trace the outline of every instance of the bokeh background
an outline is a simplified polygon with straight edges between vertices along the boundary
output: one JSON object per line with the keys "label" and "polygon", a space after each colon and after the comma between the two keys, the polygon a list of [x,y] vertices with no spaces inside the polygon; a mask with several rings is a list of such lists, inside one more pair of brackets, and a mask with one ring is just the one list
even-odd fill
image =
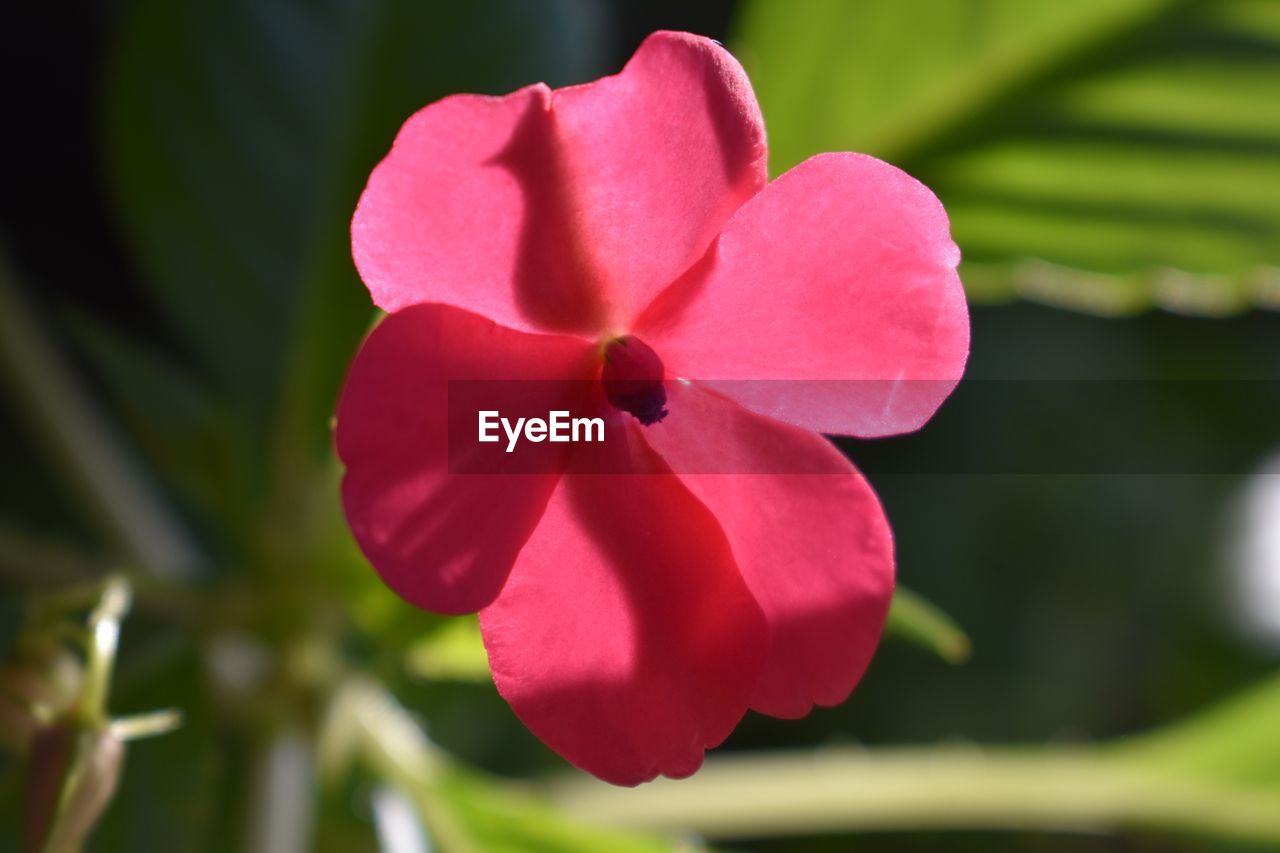
{"label": "bokeh background", "polygon": [[[1280,4],[1274,0],[1029,2],[1025,0],[841,0],[611,3],[579,0],[474,3],[137,0],[94,4],[10,4],[0,28],[6,119],[0,138],[0,527],[0,729],[0,849],[18,849],[29,746],[23,704],[77,641],[53,625],[83,622],[98,577],[121,571],[134,588],[109,702],[118,716],[176,706],[185,718],[179,731],[130,744],[117,794],[90,835],[90,850],[406,851],[426,836],[441,850],[608,850],[719,847],[747,850],[1195,851],[1280,849],[1280,467],[1280,252]],[[936,190],[951,214],[973,305],[973,353],[965,385],[921,435],[840,446],[871,475],[897,534],[900,581],[935,606],[907,601],[863,684],[847,704],[790,723],[749,715],[718,755],[737,761],[679,784],[602,792],[573,773],[523,728],[492,689],[470,627],[414,612],[381,587],[348,540],[338,509],[328,421],[346,363],[374,315],[349,259],[348,220],[364,180],[410,112],[452,91],[502,93],[539,79],[560,86],[615,72],[649,31],[681,28],[719,38],[746,64],[765,112],[774,174],[821,150],[864,150],[905,168]],[[598,829],[630,816],[640,829]]]}

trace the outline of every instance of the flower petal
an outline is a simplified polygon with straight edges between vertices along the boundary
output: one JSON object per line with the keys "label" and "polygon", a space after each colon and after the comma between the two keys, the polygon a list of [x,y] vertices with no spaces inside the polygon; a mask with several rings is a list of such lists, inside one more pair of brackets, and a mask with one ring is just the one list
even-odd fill
{"label": "flower petal", "polygon": [[588,463],[590,470],[617,470],[619,454],[634,454],[620,463],[637,474],[565,474],[497,600],[481,612],[481,625],[496,686],[525,724],[541,739],[575,765],[615,784],[635,785],[661,774],[683,778],[700,767],[704,749],[720,744],[744,714],[765,654],[767,639],[763,617],[736,569],[723,533],[712,516],[633,434],[617,429],[595,448],[614,457]]}
{"label": "flower petal", "polygon": [[427,106],[408,120],[387,157],[374,171],[357,208],[352,227],[354,258],[376,304],[388,311],[421,301],[443,302],[476,311],[513,328],[597,334],[620,329],[701,254],[733,211],[765,183],[764,129],[750,85],[737,62],[714,41],[686,34],[658,33],[648,38],[619,75],[553,92],[539,84],[504,97],[454,96]]}
{"label": "flower petal", "polygon": [[[463,413],[463,406],[449,407],[450,380],[467,380],[515,380],[501,385],[511,412],[569,409],[568,400],[593,368],[593,345],[577,339],[517,332],[456,308],[424,303],[390,314],[369,334],[351,367],[337,411],[336,446],[346,471],[341,492],[348,521],[361,548],[387,585],[408,601],[427,610],[444,613],[471,613],[488,604],[498,593],[519,550],[538,521],[564,466],[553,457],[533,460],[526,454],[503,455],[498,445],[487,445],[514,474],[482,466],[483,473],[466,473],[467,456],[480,445],[450,444],[451,416]],[[528,449],[543,454],[562,453],[563,445],[539,444]],[[475,438],[474,419],[467,438]]]}
{"label": "flower petal", "polygon": [[919,429],[960,379],[968,351],[969,330],[966,301],[955,268],[959,259],[942,205],[926,187],[896,168],[862,154],[829,154],[811,158],[775,181],[736,212],[702,263],[648,309],[634,331],[659,353],[672,374],[706,381],[755,411],[816,431],[874,437]]}
{"label": "flower petal", "polygon": [[[594,326],[600,314],[599,300],[588,292],[570,292],[587,284],[556,266],[567,262],[552,231],[566,227],[562,217],[536,216],[533,201],[539,192],[553,198],[558,191],[549,137],[542,131],[552,92],[540,83],[501,97],[455,95],[429,105],[407,119],[388,155],[373,171],[358,204],[352,223],[353,258],[375,304],[388,312],[423,301],[445,303],[472,310],[515,329],[537,329],[540,316],[561,308],[563,316],[549,328],[574,330]],[[512,162],[512,153],[527,152],[525,163]],[[540,184],[537,161],[544,161],[544,179]]]}
{"label": "flower petal", "polygon": [[657,294],[700,257],[734,211],[765,185],[767,154],[763,122],[751,85],[737,60],[715,41],[686,33],[657,32],[646,39],[620,74],[585,85],[556,91],[554,102],[557,126],[566,145],[573,194],[581,210],[584,246],[609,280],[610,319],[614,329],[626,329]]}
{"label": "flower petal", "polygon": [[844,700],[862,676],[880,639],[893,589],[893,548],[891,532],[875,494],[844,456],[819,435],[754,414],[734,402],[693,384],[671,383],[668,418],[645,431],[646,440],[718,520],[728,538],[741,573],[769,622],[770,649],[763,673],[752,697],[751,708],[778,717],[801,717],[815,705],[832,706]]}

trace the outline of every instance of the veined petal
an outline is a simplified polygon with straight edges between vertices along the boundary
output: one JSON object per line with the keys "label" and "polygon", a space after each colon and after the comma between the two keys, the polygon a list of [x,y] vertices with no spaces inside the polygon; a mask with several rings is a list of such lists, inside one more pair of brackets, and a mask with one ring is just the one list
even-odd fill
{"label": "veined petal", "polygon": [[453,96],[426,107],[408,120],[388,155],[372,174],[352,222],[353,255],[376,304],[389,311],[421,301],[443,302],[475,311],[512,328],[596,334],[624,328],[651,299],[703,253],[731,213],[766,182],[763,124],[749,82],[733,57],[711,40],[686,34],[657,33],[647,39],[620,74],[554,92],[539,84],[503,97]]}
{"label": "veined petal", "polygon": [[832,706],[844,700],[859,681],[877,647],[892,596],[894,568],[892,535],[876,496],[855,468],[821,435],[759,416],[730,400],[694,384],[672,383],[669,393],[670,417],[645,430],[645,439],[717,519],[729,541],[740,572],[769,622],[769,653],[750,705],[754,710],[787,719],[802,716],[815,705]]}
{"label": "veined petal", "polygon": [[716,519],[634,434],[635,426],[610,433],[603,444],[578,449],[613,457],[589,461],[588,470],[631,470],[638,473],[565,474],[497,600],[481,612],[481,626],[497,688],[530,730],[574,765],[616,784],[634,785],[660,775],[686,777],[701,765],[704,750],[722,742],[745,712],[764,657],[767,639],[763,616],[741,578]]}
{"label": "veined petal", "polygon": [[[462,406],[449,407],[450,383],[462,380],[501,381],[508,413],[568,409],[595,365],[592,345],[575,338],[517,332],[453,307],[421,303],[386,316],[365,341],[350,370],[337,411],[336,446],[346,469],[342,490],[345,513],[357,541],[386,584],[412,604],[438,613],[473,613],[496,597],[519,551],[540,517],[563,468],[563,445],[533,445],[521,453],[495,456],[511,473],[489,466],[471,474],[464,465],[480,446],[461,443],[450,450],[451,419],[467,414]],[[476,438],[474,422],[468,422],[467,438]],[[544,454],[532,462],[528,453]]]}
{"label": "veined petal", "polygon": [[968,353],[969,329],[965,295],[955,270],[959,257],[943,207],[927,188],[898,169],[863,154],[826,154],[809,159],[773,182],[736,212],[698,267],[652,305],[635,329],[661,356],[671,374],[707,381],[756,412],[821,432],[873,437],[912,431],[927,421],[960,379]]}

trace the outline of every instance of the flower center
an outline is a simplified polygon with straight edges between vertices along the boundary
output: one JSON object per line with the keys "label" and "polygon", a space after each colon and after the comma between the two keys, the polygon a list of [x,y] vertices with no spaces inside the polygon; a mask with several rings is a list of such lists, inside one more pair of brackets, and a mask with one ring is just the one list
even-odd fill
{"label": "flower center", "polygon": [[611,340],[605,345],[603,355],[602,385],[606,397],[612,405],[631,414],[647,427],[667,417],[665,388],[663,383],[665,372],[663,364],[653,349],[634,336],[627,335]]}

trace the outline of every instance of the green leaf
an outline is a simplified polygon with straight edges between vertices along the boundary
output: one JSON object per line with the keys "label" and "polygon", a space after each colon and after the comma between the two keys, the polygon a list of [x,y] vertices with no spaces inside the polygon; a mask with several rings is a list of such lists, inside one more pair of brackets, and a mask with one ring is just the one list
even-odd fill
{"label": "green leaf", "polygon": [[780,172],[819,150],[863,150],[901,166],[933,188],[946,205],[966,261],[961,273],[973,297],[993,300],[1022,296],[1108,315],[1156,306],[1218,316],[1256,305],[1280,306],[1280,125],[1280,7],[1270,0],[1090,0],[1066,5],[997,0],[939,3],[926,0],[824,0],[802,4],[752,0],[740,22],[738,46],[759,95],[769,129],[773,167]]}
{"label": "green leaf", "polygon": [[435,680],[486,681],[490,678],[488,660],[479,631],[478,620],[474,617],[458,617],[444,620],[438,627],[415,642],[406,653],[406,668],[417,677]]}
{"label": "green leaf", "polygon": [[593,853],[605,850],[621,853],[652,853],[689,849],[656,834],[594,826],[588,816],[581,820],[562,815],[534,797],[501,789],[478,776],[455,769],[447,773],[437,788],[438,794],[452,809],[478,850],[495,853],[521,853],[532,849],[552,853]]}
{"label": "green leaf", "polygon": [[635,853],[678,849],[676,844],[655,834],[622,831],[564,817],[530,794],[488,776],[463,769],[435,747],[413,717],[380,685],[364,676],[346,680],[335,690],[320,732],[317,761],[323,778],[332,785],[348,774],[355,759],[386,784],[411,797],[426,828],[441,849],[459,853],[536,850],[569,853],[605,850]]}
{"label": "green leaf", "polygon": [[71,371],[21,294],[21,284],[0,246],[0,375],[15,396],[16,409],[25,415],[69,485],[109,538],[116,541],[127,555],[156,576],[171,579],[200,571],[206,559],[180,522],[154,492],[151,481],[137,468],[134,460]]}
{"label": "green leaf", "polygon": [[1120,742],[1115,748],[1115,757],[1158,774],[1203,779],[1280,792],[1280,739],[1276,735],[1280,712],[1280,675],[1274,675],[1197,714],[1170,726]]}
{"label": "green leaf", "polygon": [[885,628],[885,635],[900,637],[923,647],[949,663],[961,663],[968,659],[971,649],[969,638],[947,615],[935,606],[899,584],[894,594]]}
{"label": "green leaf", "polygon": [[397,0],[318,5],[300,0],[265,4],[252,0],[205,3],[134,0],[123,15],[109,68],[105,127],[110,177],[121,218],[154,299],[219,394],[232,399],[252,434],[267,439],[249,465],[291,479],[328,453],[328,422],[343,370],[374,312],[350,261],[348,222],[364,181],[406,117],[430,101],[457,91],[503,92],[542,78],[565,84],[600,72],[582,35],[595,21],[567,0],[535,5],[509,0],[470,4],[442,4]]}

